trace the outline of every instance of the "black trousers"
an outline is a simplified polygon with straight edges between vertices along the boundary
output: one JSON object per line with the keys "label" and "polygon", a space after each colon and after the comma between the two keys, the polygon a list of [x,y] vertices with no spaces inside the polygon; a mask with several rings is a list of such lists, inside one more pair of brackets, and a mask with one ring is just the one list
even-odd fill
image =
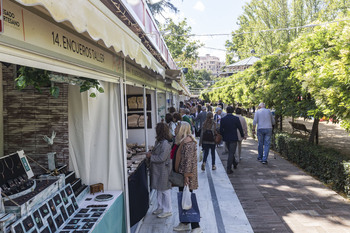
{"label": "black trousers", "polygon": [[[191,224],[191,228],[194,229],[201,227],[200,226],[198,222],[194,222],[192,223]],[[179,187],[179,191],[182,192],[184,188],[183,187]],[[182,222],[185,224],[189,224],[189,222]],[[194,190],[190,190],[191,194],[193,191]]]}

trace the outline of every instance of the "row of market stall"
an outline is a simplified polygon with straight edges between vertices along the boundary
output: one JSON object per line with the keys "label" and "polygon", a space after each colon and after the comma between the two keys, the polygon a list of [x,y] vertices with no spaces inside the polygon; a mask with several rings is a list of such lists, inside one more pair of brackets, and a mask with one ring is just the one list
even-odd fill
{"label": "row of market stall", "polygon": [[[85,198],[86,185],[101,184],[106,192],[111,191],[116,204],[108,206],[98,223],[80,225],[93,232],[126,232],[144,216],[148,207],[148,186],[144,153],[155,143],[155,126],[165,115],[170,106],[178,107],[179,102],[189,98],[189,93],[183,83],[182,72],[175,65],[144,0],[132,6],[123,0],[56,1],[52,0],[3,0],[1,10],[2,27],[0,37],[0,175],[2,190],[10,188],[7,177],[21,185],[20,180],[11,176],[14,172],[9,164],[13,154],[23,150],[33,174],[64,175],[52,196],[70,184],[77,199],[85,202],[90,198]],[[23,227],[25,232],[54,232],[64,228],[68,232],[78,229],[69,229],[69,224],[59,224],[60,219],[71,221],[73,217],[65,219],[63,210],[48,217],[39,211],[37,215],[43,219],[42,227],[36,223],[28,231],[25,221],[18,223],[20,219],[34,218],[35,206],[17,215],[16,228]],[[33,83],[39,83],[41,78],[48,78],[50,82],[40,86],[40,90],[32,87]],[[77,215],[88,214],[87,204],[83,209],[78,202]],[[56,208],[68,208],[69,204],[59,203],[56,197]],[[29,179],[25,172],[18,168],[19,175]],[[24,81],[27,86],[21,90],[17,89]],[[12,224],[7,230],[18,232]],[[68,176],[73,173],[72,182]],[[46,134],[48,140],[42,140]],[[52,162],[55,170],[52,174]],[[73,211],[75,201],[72,198]],[[49,231],[44,231],[47,224]],[[5,205],[5,213],[9,209]],[[61,191],[60,198],[64,199]],[[54,221],[50,224],[51,216]]]}

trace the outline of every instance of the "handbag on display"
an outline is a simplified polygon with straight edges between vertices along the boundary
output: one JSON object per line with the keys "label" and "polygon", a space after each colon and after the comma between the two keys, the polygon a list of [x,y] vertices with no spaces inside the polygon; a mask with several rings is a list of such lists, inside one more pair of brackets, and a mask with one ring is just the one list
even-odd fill
{"label": "handbag on display", "polygon": [[179,221],[182,222],[200,222],[200,213],[196,197],[197,196],[193,193],[191,193],[191,195],[192,207],[188,210],[184,210],[182,207],[182,200],[183,192],[179,192],[178,195],[178,203],[179,217]]}
{"label": "handbag on display", "polygon": [[174,186],[183,187],[184,185],[184,178],[183,174],[178,173],[172,170],[171,171],[169,175],[169,180],[172,184]]}

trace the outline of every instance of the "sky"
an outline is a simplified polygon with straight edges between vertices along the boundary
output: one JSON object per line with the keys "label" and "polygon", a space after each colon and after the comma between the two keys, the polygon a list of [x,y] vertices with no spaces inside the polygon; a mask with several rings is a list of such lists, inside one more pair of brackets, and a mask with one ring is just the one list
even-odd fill
{"label": "sky", "polygon": [[[163,16],[173,18],[177,22],[185,18],[187,18],[188,25],[192,27],[192,34],[213,34],[219,33],[230,34],[233,30],[238,29],[237,20],[239,16],[243,13],[243,5],[250,0],[176,0],[170,1],[181,11],[177,14],[166,12]],[[204,56],[207,54],[213,55],[219,57],[221,61],[225,62],[225,51],[214,50],[209,48],[225,49],[225,41],[231,38],[228,36],[213,36],[211,37],[197,37],[194,39],[198,39],[208,48],[202,48],[198,51],[200,56]],[[158,20],[162,22],[162,19]]]}

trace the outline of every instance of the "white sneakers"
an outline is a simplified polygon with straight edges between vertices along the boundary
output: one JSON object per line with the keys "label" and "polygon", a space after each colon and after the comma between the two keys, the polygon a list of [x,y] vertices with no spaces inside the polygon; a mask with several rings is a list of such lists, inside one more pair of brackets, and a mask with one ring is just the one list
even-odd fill
{"label": "white sneakers", "polygon": [[160,214],[156,217],[161,218],[166,218],[170,216],[172,216],[172,212],[165,212]]}
{"label": "white sneakers", "polygon": [[162,213],[163,211],[163,209],[157,209],[151,213],[154,215],[158,215]]}
{"label": "white sneakers", "polygon": [[[172,229],[175,231],[189,231],[190,229],[190,224],[178,223],[180,224]],[[192,228],[191,233],[203,233],[203,232],[199,226],[198,228],[193,229]]]}
{"label": "white sneakers", "polygon": [[172,229],[175,231],[189,231],[190,229],[190,224],[178,223],[180,224]]}
{"label": "white sneakers", "polygon": [[191,233],[203,233],[203,232],[200,227],[198,228],[196,228],[191,231]]}

